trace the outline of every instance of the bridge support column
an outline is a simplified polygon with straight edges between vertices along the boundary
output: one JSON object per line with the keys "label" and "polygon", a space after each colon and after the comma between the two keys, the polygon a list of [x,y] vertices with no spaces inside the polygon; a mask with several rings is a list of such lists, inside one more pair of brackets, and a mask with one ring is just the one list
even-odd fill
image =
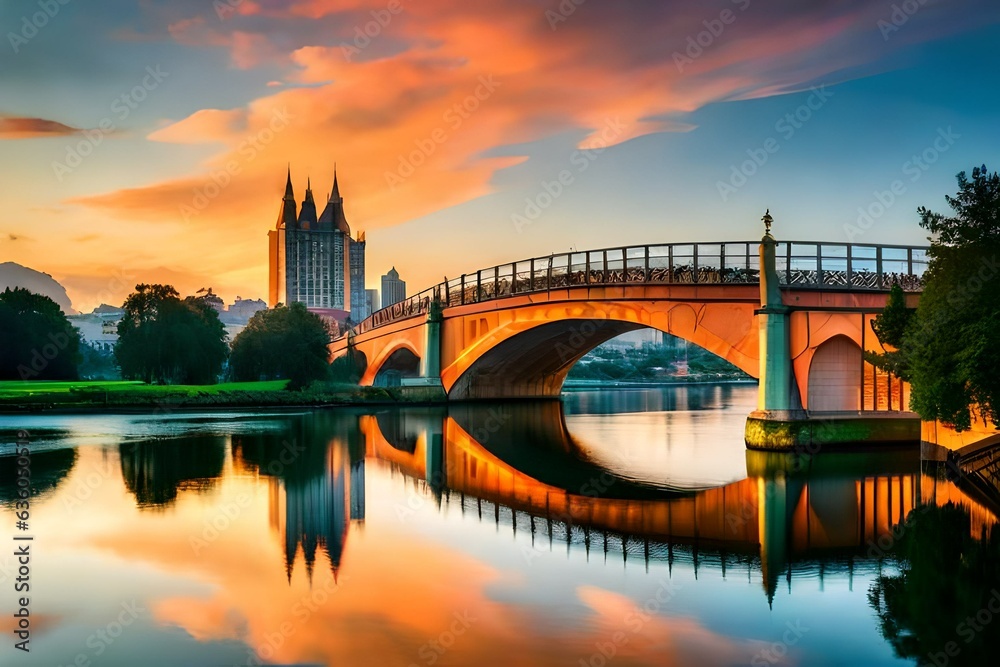
{"label": "bridge support column", "polygon": [[745,430],[745,443],[749,449],[800,452],[814,455],[827,446],[857,445],[865,443],[882,444],[915,443],[919,441],[919,421],[894,416],[876,417],[848,414],[811,415],[803,409],[792,365],[790,341],[790,315],[793,309],[783,304],[776,267],[776,241],[770,233],[770,216],[766,214],[764,219],[768,229],[760,244],[760,291],[761,307],[756,313],[759,320],[760,362],[760,378],[757,410],[748,417]]}
{"label": "bridge support column", "polygon": [[[416,398],[431,401],[440,401],[447,398],[443,388],[441,377],[441,330],[443,319],[442,307],[440,301],[434,299],[430,304],[425,328],[425,337],[424,354],[420,363],[420,378],[404,378],[401,383],[403,388]],[[420,392],[420,396],[415,396],[416,392]]]}
{"label": "bridge support column", "polygon": [[805,417],[795,386],[791,355],[789,326],[791,308],[784,305],[779,287],[779,280],[776,268],[776,239],[768,232],[763,238],[759,249],[761,309],[757,311],[759,323],[760,379],[757,411],[778,418]]}

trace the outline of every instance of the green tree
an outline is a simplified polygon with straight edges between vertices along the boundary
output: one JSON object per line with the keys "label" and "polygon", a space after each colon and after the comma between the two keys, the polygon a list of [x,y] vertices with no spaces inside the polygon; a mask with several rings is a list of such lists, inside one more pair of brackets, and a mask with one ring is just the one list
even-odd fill
{"label": "green tree", "polygon": [[960,430],[969,429],[974,416],[1000,426],[1000,375],[995,370],[1000,367],[1000,262],[1000,175],[990,173],[985,165],[973,169],[970,180],[964,171],[957,176],[959,190],[956,196],[946,198],[954,213],[949,216],[919,207],[920,225],[932,233],[929,268],[924,276],[924,288],[917,311],[911,316],[902,314],[898,301],[891,300],[877,323],[880,341],[899,347],[898,352],[884,355],[869,355],[869,360],[909,381],[912,387],[911,406],[925,420],[939,420]]}
{"label": "green tree", "polygon": [[225,329],[218,317],[218,313],[202,298],[188,297],[182,300],[172,285],[140,284],[124,303],[124,315],[118,326],[119,339],[115,347],[115,357],[125,378],[158,383],[209,384],[216,382],[228,354]]}
{"label": "green tree", "polygon": [[329,334],[323,320],[300,303],[293,303],[289,306],[278,305],[276,308],[255,313],[244,330],[233,341],[230,363],[230,374],[235,381],[252,381],[264,379],[289,379],[289,389],[301,389],[312,381],[327,378],[329,354]]}
{"label": "green tree", "polygon": [[49,297],[33,293],[23,288],[6,288],[0,295],[0,379],[43,380],[77,379],[80,359],[80,336],[57,304]]}

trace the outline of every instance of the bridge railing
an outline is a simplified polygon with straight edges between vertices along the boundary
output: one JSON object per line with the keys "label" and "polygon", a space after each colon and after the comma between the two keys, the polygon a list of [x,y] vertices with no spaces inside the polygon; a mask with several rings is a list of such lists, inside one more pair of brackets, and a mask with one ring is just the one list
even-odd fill
{"label": "bridge railing", "polygon": [[[554,254],[496,266],[448,280],[396,304],[379,310],[355,327],[354,333],[363,333],[388,323],[428,313],[432,301],[439,300],[446,308],[568,287],[634,284],[759,284],[759,242],[736,242],[673,244],[619,247]],[[791,242],[779,242],[776,248],[776,261],[780,283],[800,289],[836,289],[886,291],[897,281],[906,291],[920,291],[928,260],[927,247]]]}

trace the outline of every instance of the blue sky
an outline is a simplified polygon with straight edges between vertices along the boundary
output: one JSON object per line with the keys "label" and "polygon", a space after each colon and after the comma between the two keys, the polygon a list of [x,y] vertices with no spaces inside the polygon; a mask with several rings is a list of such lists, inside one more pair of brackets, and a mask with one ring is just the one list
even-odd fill
{"label": "blue sky", "polygon": [[[78,309],[121,299],[137,281],[173,282],[184,294],[212,284],[225,298],[262,296],[266,289],[266,231],[273,226],[289,162],[300,200],[309,175],[318,200],[327,194],[336,161],[349,222],[368,236],[368,284],[395,264],[412,291],[475,268],[556,251],[628,244],[757,239],[763,210],[770,207],[779,239],[919,244],[926,238],[917,225],[916,206],[943,208],[957,172],[983,163],[997,168],[999,92],[991,55],[1000,37],[1000,5],[982,0],[894,3],[721,1],[709,3],[495,0],[469,5],[448,0],[400,3],[355,0],[99,3],[42,4],[59,8],[27,42],[24,27],[41,8],[37,0],[0,5],[5,38],[0,46],[0,137],[6,217],[0,228],[0,257],[46,271],[65,284]],[[857,225],[859,207],[879,213],[865,229]],[[71,153],[89,153],[68,169]]]}

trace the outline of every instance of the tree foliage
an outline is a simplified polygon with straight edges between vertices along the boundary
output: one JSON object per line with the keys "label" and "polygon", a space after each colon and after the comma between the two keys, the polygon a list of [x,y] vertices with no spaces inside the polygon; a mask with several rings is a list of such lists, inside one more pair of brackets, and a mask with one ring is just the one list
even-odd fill
{"label": "tree foliage", "polygon": [[139,284],[123,305],[124,315],[118,326],[119,340],[115,347],[115,357],[125,378],[141,380],[152,383],[211,384],[217,381],[228,353],[225,328],[219,319],[217,311],[202,298],[190,297],[181,300],[173,286],[154,284]]}
{"label": "tree foliage", "polygon": [[230,374],[235,381],[254,381],[264,379],[289,379],[289,389],[300,389],[315,380],[325,379],[328,373],[329,335],[325,324],[319,316],[309,312],[302,303],[293,303],[289,306],[278,305],[276,308],[255,313],[244,330],[234,339],[230,361]]}
{"label": "tree foliage", "polygon": [[950,217],[923,207],[918,208],[921,226],[934,234],[932,253],[947,248],[960,248],[1000,244],[1000,176],[995,172],[990,175],[985,164],[973,169],[971,181],[963,170],[957,176],[959,191],[955,197],[946,196],[946,200],[955,213]]}
{"label": "tree foliage", "polygon": [[948,216],[920,207],[921,226],[932,232],[931,261],[924,278],[925,285],[918,308],[912,317],[901,314],[899,303],[891,300],[877,323],[880,340],[899,347],[898,352],[874,356],[869,360],[911,382],[911,407],[926,420],[939,420],[960,430],[968,429],[974,417],[1000,424],[1000,315],[1000,176],[989,173],[984,165],[973,170],[971,180],[963,172],[957,175],[959,190],[955,197],[946,197],[955,215]]}
{"label": "tree foliage", "polygon": [[56,380],[77,379],[80,359],[80,336],[57,304],[49,297],[33,293],[25,289],[7,287],[0,295],[0,379],[13,379]]}

